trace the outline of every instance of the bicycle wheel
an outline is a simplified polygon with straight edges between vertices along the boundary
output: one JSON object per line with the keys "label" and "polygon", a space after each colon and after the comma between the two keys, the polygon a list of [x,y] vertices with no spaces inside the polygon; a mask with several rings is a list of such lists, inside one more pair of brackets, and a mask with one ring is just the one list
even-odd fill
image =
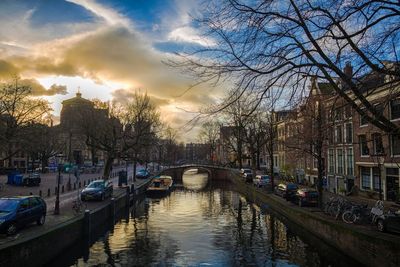
{"label": "bicycle wheel", "polygon": [[354,213],[351,211],[345,211],[342,215],[342,219],[345,223],[352,224],[356,221],[356,217]]}

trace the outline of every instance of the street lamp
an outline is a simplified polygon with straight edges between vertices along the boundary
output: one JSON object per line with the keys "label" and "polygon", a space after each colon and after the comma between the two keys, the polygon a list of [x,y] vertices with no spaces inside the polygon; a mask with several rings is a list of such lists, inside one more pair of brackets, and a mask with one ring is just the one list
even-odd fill
{"label": "street lamp", "polygon": [[58,215],[60,214],[59,201],[60,190],[61,176],[61,171],[63,166],[61,162],[61,160],[63,157],[63,155],[61,154],[57,154],[56,156],[58,167],[57,185],[56,196],[55,207],[54,211],[54,215]]}

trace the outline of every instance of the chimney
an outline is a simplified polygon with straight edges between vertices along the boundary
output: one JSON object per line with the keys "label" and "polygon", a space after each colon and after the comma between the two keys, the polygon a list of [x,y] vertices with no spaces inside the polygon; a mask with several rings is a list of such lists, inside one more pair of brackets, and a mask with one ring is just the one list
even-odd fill
{"label": "chimney", "polygon": [[353,68],[350,61],[347,61],[343,71],[346,76],[350,78],[352,78],[353,72]]}

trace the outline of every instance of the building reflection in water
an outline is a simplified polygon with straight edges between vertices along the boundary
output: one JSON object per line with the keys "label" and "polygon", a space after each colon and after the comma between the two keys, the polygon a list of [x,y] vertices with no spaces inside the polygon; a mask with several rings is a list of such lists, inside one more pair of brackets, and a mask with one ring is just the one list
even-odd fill
{"label": "building reflection in water", "polygon": [[183,177],[183,187],[176,189],[164,198],[154,199],[148,198],[139,200],[131,210],[129,219],[125,219],[116,224],[113,230],[92,245],[88,259],[79,258],[75,261],[77,266],[113,265],[126,266],[170,265],[177,266],[198,265],[205,264],[223,266],[244,266],[248,265],[269,266],[334,266],[334,261],[319,254],[313,246],[308,245],[298,236],[289,230],[287,226],[277,218],[265,211],[261,211],[259,207],[249,202],[226,184],[219,184],[214,182],[209,186],[207,174],[190,173]]}

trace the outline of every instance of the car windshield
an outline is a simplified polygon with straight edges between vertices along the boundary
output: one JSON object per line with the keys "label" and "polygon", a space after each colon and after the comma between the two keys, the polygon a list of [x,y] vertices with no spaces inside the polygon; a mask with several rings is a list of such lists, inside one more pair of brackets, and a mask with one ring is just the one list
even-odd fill
{"label": "car windshield", "polygon": [[246,169],[245,168],[244,173],[252,173],[252,171],[248,169]]}
{"label": "car windshield", "polygon": [[0,212],[10,212],[16,209],[19,201],[15,199],[0,199]]}
{"label": "car windshield", "polygon": [[262,176],[261,179],[264,180],[269,180],[269,176]]}
{"label": "car windshield", "polygon": [[104,188],[104,182],[102,181],[95,181],[91,183],[88,185],[88,188]]}

